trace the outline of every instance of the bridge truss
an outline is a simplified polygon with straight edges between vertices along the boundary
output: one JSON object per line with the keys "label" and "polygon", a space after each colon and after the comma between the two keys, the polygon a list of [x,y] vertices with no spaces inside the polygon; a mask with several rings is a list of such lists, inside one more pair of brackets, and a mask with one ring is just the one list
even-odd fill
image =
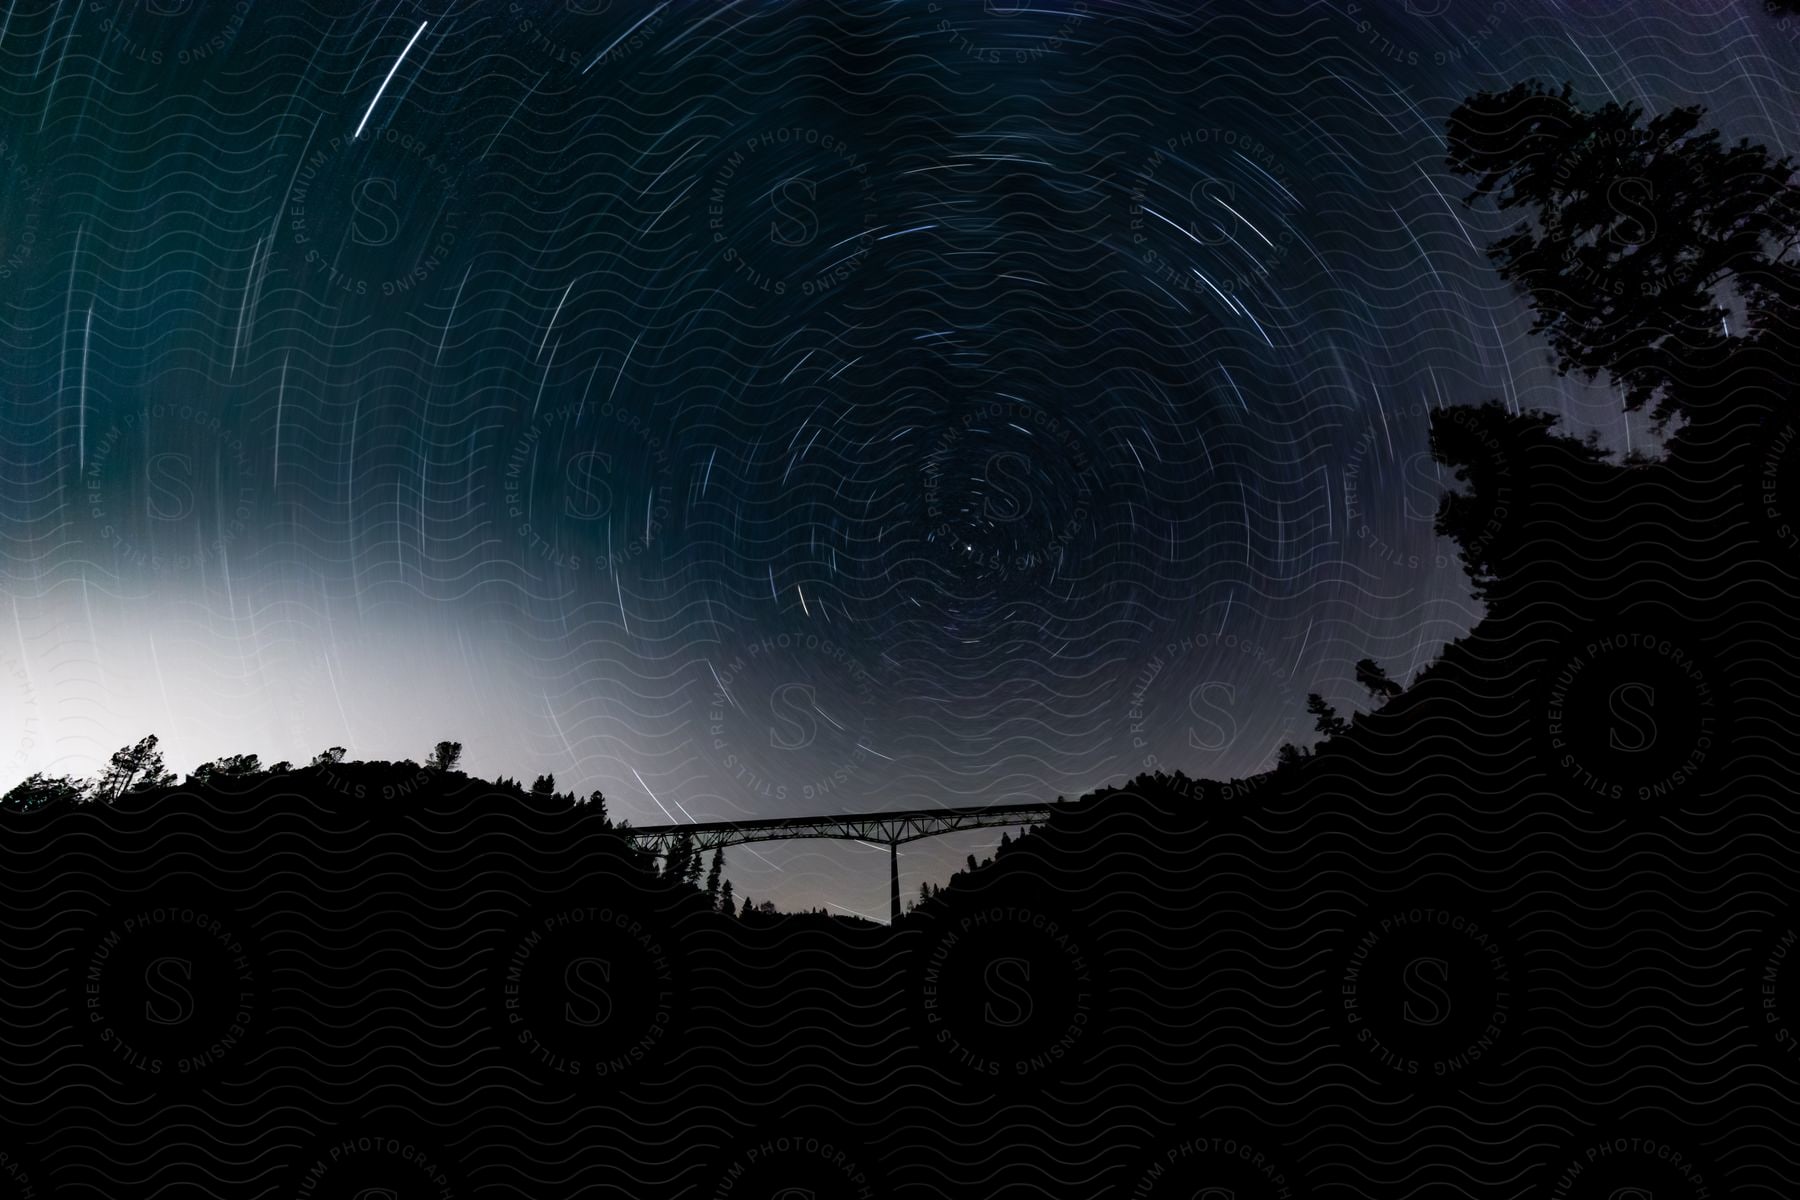
{"label": "bridge truss", "polygon": [[698,852],[755,842],[803,839],[836,839],[888,845],[890,852],[890,885],[891,917],[897,921],[901,913],[898,862],[899,844],[972,829],[1025,826],[1047,820],[1056,807],[1045,803],[783,818],[756,821],[696,823],[628,828],[627,835],[636,846],[664,856],[684,833]]}

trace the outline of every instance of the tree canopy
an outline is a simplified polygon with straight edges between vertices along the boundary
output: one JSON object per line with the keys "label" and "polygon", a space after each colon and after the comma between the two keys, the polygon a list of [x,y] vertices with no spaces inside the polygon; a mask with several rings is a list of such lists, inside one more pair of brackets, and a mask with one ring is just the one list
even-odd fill
{"label": "tree canopy", "polygon": [[176,776],[166,768],[156,735],[148,735],[133,745],[121,748],[111,756],[108,766],[93,786],[91,799],[114,802],[129,791],[174,785]]}
{"label": "tree canopy", "polygon": [[68,776],[48,776],[42,773],[34,773],[0,797],[0,806],[22,809],[33,809],[53,804],[80,802],[87,789],[86,783]]}
{"label": "tree canopy", "polygon": [[1742,139],[1727,146],[1717,131],[1701,131],[1702,108],[1689,105],[1645,120],[1642,108],[1610,102],[1590,111],[1576,102],[1570,89],[1527,83],[1476,95],[1457,107],[1449,120],[1449,169],[1474,181],[1464,204],[1492,197],[1501,211],[1516,210],[1529,219],[1488,249],[1501,274],[1528,297],[1561,369],[1593,378],[1603,372],[1623,391],[1628,409],[1651,405],[1654,418],[1696,417],[1696,398],[1675,386],[1682,362],[1732,339],[1754,339],[1779,332],[1795,311],[1800,282],[1788,253],[1800,237],[1800,193],[1796,192],[1793,161]]}
{"label": "tree canopy", "polygon": [[1399,695],[1403,690],[1402,686],[1388,677],[1385,669],[1372,658],[1364,658],[1355,665],[1355,681],[1365,687],[1377,701],[1385,701]]}
{"label": "tree canopy", "polygon": [[452,771],[458,769],[463,749],[462,743],[454,741],[444,740],[436,743],[427,761],[427,765],[433,769],[441,771]]}

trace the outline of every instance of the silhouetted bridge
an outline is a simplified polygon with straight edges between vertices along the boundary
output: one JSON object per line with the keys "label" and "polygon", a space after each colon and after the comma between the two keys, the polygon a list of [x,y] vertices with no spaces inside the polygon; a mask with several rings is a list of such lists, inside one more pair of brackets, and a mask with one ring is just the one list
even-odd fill
{"label": "silhouetted bridge", "polygon": [[754,821],[697,823],[629,828],[628,835],[635,845],[664,856],[684,833],[698,852],[752,842],[803,839],[835,839],[887,844],[890,849],[891,917],[897,920],[901,914],[898,863],[899,844],[966,830],[1027,825],[1048,819],[1056,807],[1047,803],[783,818]]}

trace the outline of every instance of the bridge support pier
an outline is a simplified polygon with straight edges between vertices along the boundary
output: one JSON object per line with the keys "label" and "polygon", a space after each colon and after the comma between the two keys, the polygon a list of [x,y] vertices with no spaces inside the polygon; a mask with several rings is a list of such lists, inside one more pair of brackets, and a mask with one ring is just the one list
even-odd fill
{"label": "bridge support pier", "polygon": [[844,814],[734,822],[700,822],[631,828],[627,835],[633,847],[663,857],[681,840],[701,854],[732,846],[756,842],[815,838],[849,840],[878,850],[881,840],[890,843],[890,918],[896,922],[902,917],[897,848],[902,842],[977,829],[1029,826],[1050,819],[1058,809],[1056,805],[1013,805]]}

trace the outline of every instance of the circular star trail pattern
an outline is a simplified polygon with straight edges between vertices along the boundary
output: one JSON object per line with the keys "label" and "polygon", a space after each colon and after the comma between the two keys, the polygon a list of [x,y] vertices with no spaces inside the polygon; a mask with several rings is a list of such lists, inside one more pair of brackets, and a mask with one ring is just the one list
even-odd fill
{"label": "circular star trail pattern", "polygon": [[[1282,740],[1306,741],[1305,693],[1360,706],[1350,665],[1367,655],[1404,680],[1478,616],[1450,546],[1431,530],[1439,473],[1424,451],[1430,410],[1490,398],[1553,410],[1621,452],[1655,445],[1607,392],[1560,379],[1479,249],[1507,227],[1443,171],[1442,119],[1476,88],[1537,76],[1658,107],[1699,97],[1722,127],[1780,147],[1793,142],[1794,30],[1756,5],[1332,4],[490,2],[104,4],[19,0],[0,27],[0,274],[6,366],[0,475],[4,783],[33,770],[88,772],[118,743],[157,731],[177,768],[242,750],[301,761],[335,743],[364,758],[420,757],[439,736],[463,740],[469,769],[601,789],[636,824],[1044,799],[1160,767],[1225,778],[1267,767]],[[880,862],[865,848],[800,845],[732,856],[740,894],[880,910]],[[985,835],[911,847],[908,876],[940,877]]]}

